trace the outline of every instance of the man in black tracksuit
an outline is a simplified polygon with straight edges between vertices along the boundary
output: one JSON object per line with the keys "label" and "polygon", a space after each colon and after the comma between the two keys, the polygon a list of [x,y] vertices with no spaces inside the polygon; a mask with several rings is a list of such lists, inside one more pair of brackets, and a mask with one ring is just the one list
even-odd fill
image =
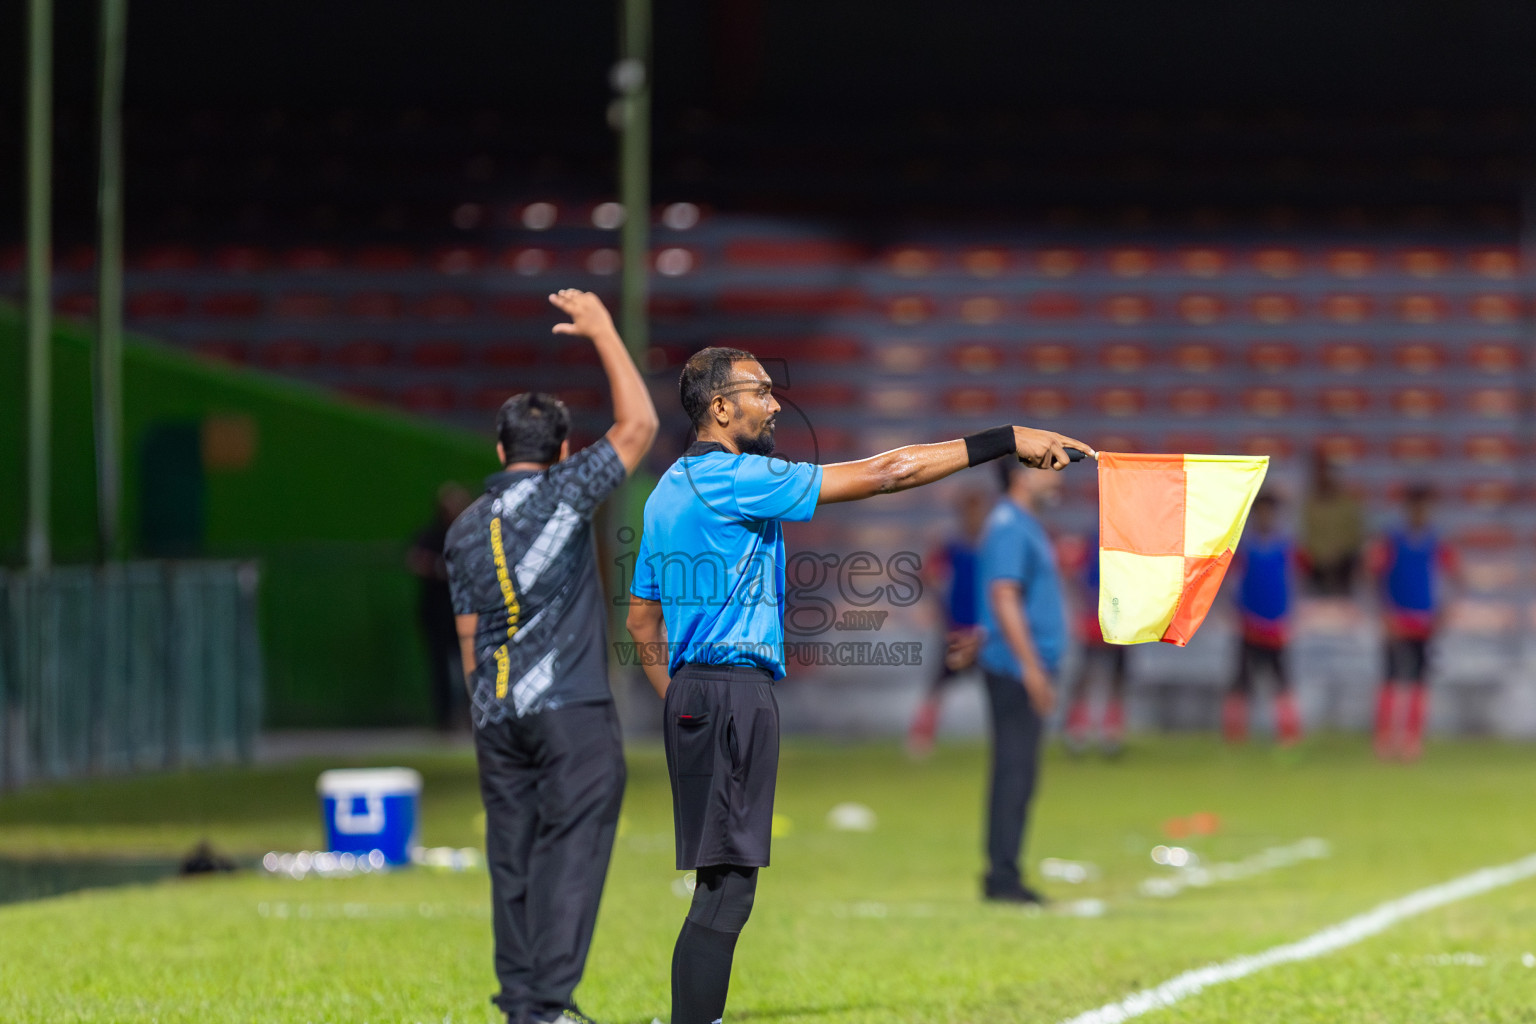
{"label": "man in black tracksuit", "polygon": [[486,479],[486,490],[448,531],[446,557],[458,634],[472,703],[492,888],[495,966],[501,988],[493,1000],[511,1024],[590,1021],[577,1010],[571,996],[582,975],[617,826],[625,775],[619,728],[607,679],[606,613],[593,553],[591,521],[597,507],[639,463],[653,442],[658,422],[649,394],[601,302],[592,294],[566,289],[549,299],[573,321],[555,326],[555,333],[585,336],[595,344],[613,393],[614,423],[602,439],[572,456],[568,448],[569,414],[556,397],[531,392],[509,399],[499,412],[497,453],[505,469]]}

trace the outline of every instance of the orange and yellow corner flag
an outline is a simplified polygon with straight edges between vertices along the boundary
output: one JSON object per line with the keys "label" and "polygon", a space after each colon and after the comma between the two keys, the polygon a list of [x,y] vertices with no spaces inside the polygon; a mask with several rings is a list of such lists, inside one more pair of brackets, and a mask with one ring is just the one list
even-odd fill
{"label": "orange and yellow corner flag", "polygon": [[1099,619],[1103,636],[1109,643],[1126,644],[1160,641],[1183,646],[1192,638],[1210,610],[1268,467],[1268,457],[1100,453],[1098,463],[1100,508],[1100,578]]}

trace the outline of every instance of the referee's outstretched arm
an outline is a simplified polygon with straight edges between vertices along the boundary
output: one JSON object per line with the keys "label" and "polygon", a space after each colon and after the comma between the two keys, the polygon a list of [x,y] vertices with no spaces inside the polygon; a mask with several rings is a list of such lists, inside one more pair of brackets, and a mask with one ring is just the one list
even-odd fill
{"label": "referee's outstretched arm", "polygon": [[565,289],[549,296],[550,302],[572,318],[572,322],[555,324],[551,333],[584,336],[593,342],[610,386],[614,413],[614,423],[605,436],[614,448],[628,473],[632,473],[651,447],[659,428],[659,420],[648,389],[615,328],[608,310],[595,294],[575,289]]}
{"label": "referee's outstretched arm", "polygon": [[825,465],[817,504],[853,501],[921,486],[940,480],[962,469],[1001,457],[1014,455],[1033,468],[1063,469],[1071,461],[1066,449],[1075,448],[1096,459],[1095,449],[1080,441],[1052,431],[1020,426],[1001,426],[953,441],[905,446],[858,461]]}

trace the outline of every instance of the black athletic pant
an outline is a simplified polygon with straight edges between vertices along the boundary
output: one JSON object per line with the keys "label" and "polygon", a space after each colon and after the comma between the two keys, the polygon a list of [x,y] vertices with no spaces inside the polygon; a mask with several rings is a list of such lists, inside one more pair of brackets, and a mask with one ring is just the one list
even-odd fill
{"label": "black athletic pant", "polygon": [[1001,892],[1022,884],[1020,858],[1029,808],[1037,778],[1043,722],[1035,710],[1020,679],[987,671],[985,677],[991,715],[992,739],[992,770],[988,813],[987,844],[988,869],[984,884],[989,893]]}
{"label": "black athletic pant", "polygon": [[1231,692],[1245,696],[1251,696],[1255,680],[1260,673],[1267,671],[1272,675],[1277,694],[1288,693],[1290,685],[1286,654],[1283,648],[1263,645],[1244,640],[1241,647],[1237,672],[1230,688]]}
{"label": "black athletic pant", "polygon": [[478,727],[475,733],[482,796],[486,812],[486,845],[491,878],[495,966],[502,991],[491,1001],[514,1018],[525,1012],[546,1013],[571,1005],[572,994],[582,975],[616,832],[626,774],[616,711],[611,703],[567,707]]}

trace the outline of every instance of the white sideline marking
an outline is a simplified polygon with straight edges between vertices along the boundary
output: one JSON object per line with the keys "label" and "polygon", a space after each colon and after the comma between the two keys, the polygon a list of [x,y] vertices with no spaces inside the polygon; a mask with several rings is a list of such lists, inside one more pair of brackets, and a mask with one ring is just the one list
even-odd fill
{"label": "white sideline marking", "polygon": [[1409,917],[1536,876],[1536,853],[1509,864],[1488,868],[1388,901],[1365,913],[1326,928],[1299,941],[1183,973],[1162,984],[1066,1020],[1062,1024],[1115,1024],[1174,1004],[1211,986],[1238,979],[1270,966],[1314,958],[1362,941]]}

